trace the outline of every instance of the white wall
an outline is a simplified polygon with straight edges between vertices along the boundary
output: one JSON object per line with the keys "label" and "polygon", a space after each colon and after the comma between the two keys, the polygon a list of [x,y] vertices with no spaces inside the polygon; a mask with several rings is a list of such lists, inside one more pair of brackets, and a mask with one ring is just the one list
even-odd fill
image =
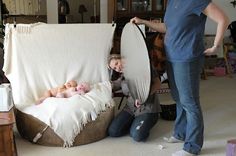
{"label": "white wall", "polygon": [[56,0],[47,0],[47,23],[53,24],[58,23],[58,1]]}
{"label": "white wall", "polygon": [[[229,18],[231,22],[236,20],[236,6],[235,9],[231,3],[229,3],[233,0],[213,0],[213,2],[219,6],[227,15]],[[215,34],[216,32],[216,26],[217,26],[215,22],[214,22],[208,18],[206,25],[205,35],[206,34]],[[229,36],[229,31],[227,31],[225,35],[228,36]]]}
{"label": "white wall", "polygon": [[103,23],[107,23],[108,21],[108,0],[101,0],[100,3],[100,22]]}

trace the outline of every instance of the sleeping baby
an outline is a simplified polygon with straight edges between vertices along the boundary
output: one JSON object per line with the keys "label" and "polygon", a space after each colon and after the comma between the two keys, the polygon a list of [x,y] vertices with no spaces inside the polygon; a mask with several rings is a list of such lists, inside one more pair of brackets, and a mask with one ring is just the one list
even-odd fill
{"label": "sleeping baby", "polygon": [[45,99],[49,97],[64,98],[68,98],[72,96],[77,94],[82,95],[90,91],[90,87],[89,83],[85,82],[83,82],[79,84],[77,84],[77,82],[73,80],[66,82],[64,85],[54,88],[51,89],[46,91],[43,96],[36,101],[36,105],[41,104]]}

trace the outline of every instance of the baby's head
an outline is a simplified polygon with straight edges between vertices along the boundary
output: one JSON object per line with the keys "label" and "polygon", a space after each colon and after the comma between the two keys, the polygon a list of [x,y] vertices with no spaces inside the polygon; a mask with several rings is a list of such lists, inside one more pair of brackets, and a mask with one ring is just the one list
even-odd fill
{"label": "baby's head", "polygon": [[118,54],[111,54],[109,58],[108,59],[108,67],[111,69],[115,70],[117,72],[122,73],[123,67],[121,56]]}
{"label": "baby's head", "polygon": [[72,81],[69,81],[64,84],[65,88],[67,88],[67,89],[72,87],[76,87],[77,86],[77,82],[74,80],[70,80]]}
{"label": "baby's head", "polygon": [[89,92],[91,88],[90,89],[90,84],[86,82],[81,82],[83,83],[79,83],[76,88],[79,93],[85,93]]}

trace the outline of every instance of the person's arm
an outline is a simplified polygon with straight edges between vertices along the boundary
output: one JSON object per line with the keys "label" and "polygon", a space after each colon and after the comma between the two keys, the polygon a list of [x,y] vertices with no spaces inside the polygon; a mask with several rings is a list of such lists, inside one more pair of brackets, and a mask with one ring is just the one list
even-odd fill
{"label": "person's arm", "polygon": [[207,55],[212,55],[219,47],[221,42],[222,42],[224,35],[225,32],[229,24],[229,20],[225,13],[221,10],[218,6],[211,2],[206,8],[203,12],[204,14],[217,23],[217,29],[215,38],[214,43],[211,48],[206,49],[204,53]]}
{"label": "person's arm", "polygon": [[139,17],[135,17],[131,19],[130,20],[131,23],[139,24],[143,24],[148,27],[161,33],[165,33],[166,31],[166,27],[164,23],[159,23],[153,22],[143,19],[137,18]]}
{"label": "person's arm", "polygon": [[152,85],[151,86],[150,95],[154,94],[157,90],[161,88],[161,82],[159,78],[160,77],[156,77],[155,79],[154,77],[154,81]]}

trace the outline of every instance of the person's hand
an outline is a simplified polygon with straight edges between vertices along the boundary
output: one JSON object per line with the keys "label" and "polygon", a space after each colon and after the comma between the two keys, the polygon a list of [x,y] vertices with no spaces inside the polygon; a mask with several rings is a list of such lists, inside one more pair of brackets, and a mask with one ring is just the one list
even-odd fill
{"label": "person's hand", "polygon": [[135,102],[135,107],[140,108],[141,107],[141,103],[139,99],[136,99]]}
{"label": "person's hand", "polygon": [[143,24],[143,20],[137,17],[135,17],[131,19],[130,20],[131,23],[139,24]]}
{"label": "person's hand", "polygon": [[217,46],[212,46],[212,47],[205,50],[204,53],[204,54],[208,56],[213,55],[215,55],[216,52],[219,47]]}

